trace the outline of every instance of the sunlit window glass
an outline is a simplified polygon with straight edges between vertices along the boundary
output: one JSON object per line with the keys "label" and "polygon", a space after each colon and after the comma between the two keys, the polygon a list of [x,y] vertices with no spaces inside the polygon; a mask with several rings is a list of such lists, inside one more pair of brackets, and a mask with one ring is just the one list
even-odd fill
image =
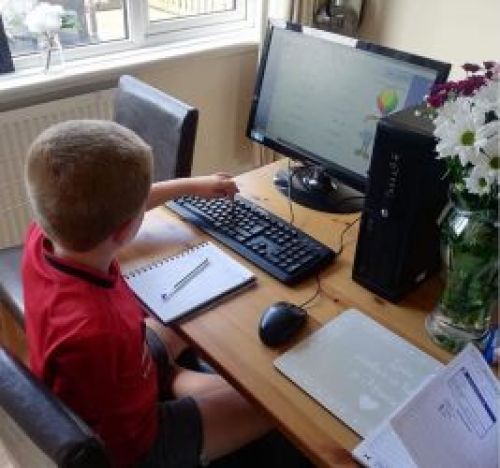
{"label": "sunlit window glass", "polygon": [[153,22],[204,15],[226,12],[235,10],[235,0],[148,0],[148,10],[149,20]]}

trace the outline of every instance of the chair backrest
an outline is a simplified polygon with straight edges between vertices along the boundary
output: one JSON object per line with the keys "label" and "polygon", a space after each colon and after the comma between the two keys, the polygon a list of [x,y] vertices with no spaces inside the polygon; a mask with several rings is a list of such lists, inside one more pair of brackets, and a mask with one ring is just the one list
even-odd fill
{"label": "chair backrest", "polygon": [[137,133],[142,139],[152,147],[154,158],[154,181],[182,177],[189,177],[191,173],[194,147],[196,136],[198,117],[198,110],[130,76],[125,76],[120,77],[115,98],[114,120]]}
{"label": "chair backrest", "polygon": [[29,438],[59,466],[75,468],[84,467],[94,467],[98,468],[111,466],[103,444],[96,434],[31,373],[25,366],[2,347],[0,347],[0,406]]}

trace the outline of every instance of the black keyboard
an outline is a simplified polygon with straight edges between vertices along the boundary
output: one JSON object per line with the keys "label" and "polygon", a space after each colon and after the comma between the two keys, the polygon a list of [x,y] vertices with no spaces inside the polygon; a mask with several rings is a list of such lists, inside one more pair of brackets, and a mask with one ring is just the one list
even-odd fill
{"label": "black keyboard", "polygon": [[286,284],[295,283],[316,273],[320,268],[333,261],[335,253],[328,247],[264,209],[238,195],[233,202],[227,199],[204,199],[197,197],[182,197],[166,203],[169,208],[210,235],[235,251],[274,277]]}

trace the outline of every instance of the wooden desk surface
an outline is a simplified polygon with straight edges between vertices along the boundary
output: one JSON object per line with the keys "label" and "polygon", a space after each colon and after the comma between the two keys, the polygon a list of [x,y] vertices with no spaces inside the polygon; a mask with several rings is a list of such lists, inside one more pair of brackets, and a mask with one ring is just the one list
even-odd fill
{"label": "wooden desk surface", "polygon": [[[452,356],[432,343],[424,328],[424,319],[434,306],[440,290],[440,283],[437,277],[430,279],[398,305],[390,304],[352,281],[351,274],[358,228],[356,224],[344,237],[346,247],[336,262],[322,272],[320,277],[322,292],[309,309],[310,319],[306,328],[296,339],[279,349],[271,349],[261,344],[257,335],[257,327],[262,311],[273,302],[285,300],[299,304],[311,297],[316,289],[316,280],[312,278],[294,287],[286,287],[222,245],[222,249],[234,256],[254,272],[258,279],[256,287],[212,309],[184,319],[178,323],[178,330],[199,348],[208,360],[237,388],[273,418],[279,428],[286,434],[319,466],[356,466],[349,452],[360,441],[360,437],[274,369],[272,362],[277,356],[348,307],[357,307],[385,326],[443,362],[447,362]],[[124,270],[163,256],[175,253],[208,237],[165,208],[157,208],[149,213],[135,241],[120,257]],[[239,176],[237,180],[242,195],[289,221],[288,201],[272,187],[272,178],[280,163],[275,163]],[[317,212],[294,204],[295,225],[335,250],[340,246],[340,234],[345,225],[360,215],[341,215]]]}

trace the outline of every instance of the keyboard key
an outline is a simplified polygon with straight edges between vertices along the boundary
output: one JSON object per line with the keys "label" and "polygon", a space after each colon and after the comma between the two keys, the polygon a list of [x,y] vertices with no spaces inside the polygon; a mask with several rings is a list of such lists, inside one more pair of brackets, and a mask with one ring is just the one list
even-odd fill
{"label": "keyboard key", "polygon": [[182,197],[167,203],[168,207],[244,257],[277,279],[287,284],[295,283],[314,274],[321,268],[334,260],[335,254],[331,249],[264,209],[238,195],[234,202],[226,199],[216,199],[208,200],[196,197]]}

